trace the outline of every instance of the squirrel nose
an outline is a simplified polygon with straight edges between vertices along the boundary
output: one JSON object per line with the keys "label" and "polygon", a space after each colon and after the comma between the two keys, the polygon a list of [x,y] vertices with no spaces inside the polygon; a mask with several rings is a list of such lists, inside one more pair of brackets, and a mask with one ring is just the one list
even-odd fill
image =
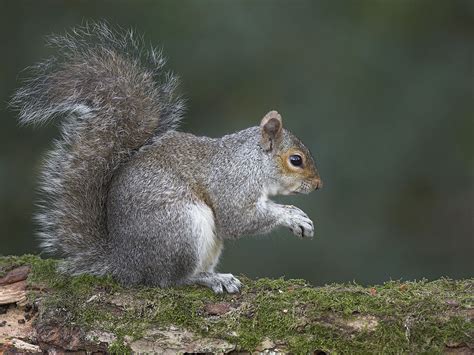
{"label": "squirrel nose", "polygon": [[315,179],[314,177],[313,183],[315,187],[315,190],[321,189],[323,186],[323,182],[320,177],[316,177]]}

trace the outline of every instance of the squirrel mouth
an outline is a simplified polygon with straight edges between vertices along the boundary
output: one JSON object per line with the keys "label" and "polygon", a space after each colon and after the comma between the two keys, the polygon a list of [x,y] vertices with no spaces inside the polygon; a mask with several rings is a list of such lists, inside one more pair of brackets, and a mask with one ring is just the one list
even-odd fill
{"label": "squirrel mouth", "polygon": [[303,194],[305,193],[304,184],[301,184],[298,188],[290,192],[290,195],[296,195]]}
{"label": "squirrel mouth", "polygon": [[300,186],[295,190],[294,190],[293,194],[307,194],[318,189],[319,188],[318,184],[315,185],[307,183],[308,182],[302,182]]}

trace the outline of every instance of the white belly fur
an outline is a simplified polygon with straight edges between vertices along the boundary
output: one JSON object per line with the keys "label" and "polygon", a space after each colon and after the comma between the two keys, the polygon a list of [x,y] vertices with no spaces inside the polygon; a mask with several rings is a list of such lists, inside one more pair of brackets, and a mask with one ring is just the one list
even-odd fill
{"label": "white belly fur", "polygon": [[217,263],[219,257],[222,249],[222,241],[217,238],[215,232],[215,224],[212,210],[205,203],[196,203],[190,205],[190,215],[193,227],[193,234],[196,239],[196,243],[199,261],[195,273],[202,272],[213,271],[213,269]]}

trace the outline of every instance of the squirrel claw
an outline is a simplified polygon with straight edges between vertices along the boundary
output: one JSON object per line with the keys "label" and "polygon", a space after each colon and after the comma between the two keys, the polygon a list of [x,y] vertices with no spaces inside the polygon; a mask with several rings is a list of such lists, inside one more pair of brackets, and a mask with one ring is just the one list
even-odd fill
{"label": "squirrel claw", "polygon": [[299,226],[295,228],[290,228],[290,231],[299,238],[302,239],[303,239],[307,238],[312,239],[314,235],[314,228],[312,228],[308,229],[301,226]]}
{"label": "squirrel claw", "polygon": [[285,216],[286,218],[284,223],[289,227],[293,234],[300,238],[312,238],[314,235],[314,225],[312,220],[300,209],[291,205],[286,206],[286,212]]}
{"label": "squirrel claw", "polygon": [[242,287],[242,283],[235,277],[231,274],[216,273],[211,276],[208,276],[205,285],[210,287],[216,294],[221,294],[225,291],[231,294],[239,292],[241,287]]}

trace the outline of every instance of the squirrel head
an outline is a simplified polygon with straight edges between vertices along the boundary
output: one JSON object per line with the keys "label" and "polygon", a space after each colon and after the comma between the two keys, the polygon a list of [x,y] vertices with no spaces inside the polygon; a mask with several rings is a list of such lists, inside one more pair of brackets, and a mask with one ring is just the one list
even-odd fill
{"label": "squirrel head", "polygon": [[261,137],[259,142],[265,153],[270,155],[275,167],[278,172],[272,179],[268,187],[270,195],[285,195],[299,193],[308,193],[320,188],[322,188],[322,181],[320,177],[313,158],[308,148],[296,137],[290,132],[283,128],[281,115],[276,111],[269,111],[261,121],[260,128]]}

